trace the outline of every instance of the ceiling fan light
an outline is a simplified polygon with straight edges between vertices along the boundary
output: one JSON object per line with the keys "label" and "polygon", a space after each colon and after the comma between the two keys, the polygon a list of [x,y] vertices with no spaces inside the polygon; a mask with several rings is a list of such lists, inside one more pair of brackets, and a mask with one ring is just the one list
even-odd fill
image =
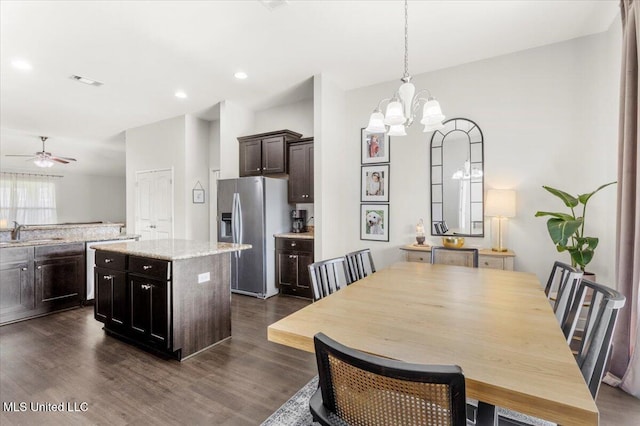
{"label": "ceiling fan light", "polygon": [[406,136],[406,130],[404,125],[391,125],[388,134],[390,136]]}
{"label": "ceiling fan light", "polygon": [[34,160],[34,164],[39,167],[46,168],[52,167],[54,164],[54,162],[48,158],[37,158]]}
{"label": "ceiling fan light", "polygon": [[403,124],[406,120],[401,102],[396,99],[388,104],[384,120],[384,124],[391,126]]}
{"label": "ceiling fan light", "polygon": [[370,115],[369,124],[364,130],[370,133],[382,133],[386,132],[386,128],[384,122],[384,118],[383,114],[379,111],[375,111]]}

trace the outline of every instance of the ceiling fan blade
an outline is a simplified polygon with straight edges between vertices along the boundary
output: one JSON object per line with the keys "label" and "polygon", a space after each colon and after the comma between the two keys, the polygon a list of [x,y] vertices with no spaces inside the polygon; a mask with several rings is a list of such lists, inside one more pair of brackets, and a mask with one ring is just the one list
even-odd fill
{"label": "ceiling fan blade", "polygon": [[53,156],[51,157],[52,159],[55,158],[62,159],[68,161],[77,161],[76,159],[68,157],[55,156],[54,158]]}
{"label": "ceiling fan blade", "polygon": [[56,157],[49,157],[50,160],[58,162],[58,163],[67,164],[70,162],[64,159]]}
{"label": "ceiling fan blade", "polygon": [[34,157],[34,154],[23,155],[11,154],[7,154],[4,156],[9,157]]}

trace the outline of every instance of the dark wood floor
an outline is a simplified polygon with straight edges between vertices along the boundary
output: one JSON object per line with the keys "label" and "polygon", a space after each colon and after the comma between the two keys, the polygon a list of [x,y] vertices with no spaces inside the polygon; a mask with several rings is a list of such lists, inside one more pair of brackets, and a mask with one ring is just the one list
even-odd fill
{"label": "dark wood floor", "polygon": [[[232,304],[233,338],[182,363],[163,360],[105,335],[100,324],[93,319],[93,310],[89,307],[0,327],[0,400],[4,403],[11,402],[88,403],[87,412],[0,413],[0,425],[48,425],[100,424],[109,425],[186,425],[258,425],[317,373],[313,355],[268,342],[266,338],[266,326],[306,305],[304,300],[286,297],[274,297],[264,301],[234,294]],[[598,400],[602,425],[640,425],[640,401],[616,389],[603,385]]]}

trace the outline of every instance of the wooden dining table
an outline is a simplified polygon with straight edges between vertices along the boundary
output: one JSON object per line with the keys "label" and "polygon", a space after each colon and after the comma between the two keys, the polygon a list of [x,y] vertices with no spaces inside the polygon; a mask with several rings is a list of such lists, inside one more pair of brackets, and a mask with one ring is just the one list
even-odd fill
{"label": "wooden dining table", "polygon": [[467,397],[564,425],[598,425],[599,414],[596,406],[537,277],[531,273],[408,262],[399,262],[354,283],[268,326],[268,340],[310,352],[314,352],[313,337],[319,331],[345,345],[371,354],[412,363],[459,365],[464,371]]}

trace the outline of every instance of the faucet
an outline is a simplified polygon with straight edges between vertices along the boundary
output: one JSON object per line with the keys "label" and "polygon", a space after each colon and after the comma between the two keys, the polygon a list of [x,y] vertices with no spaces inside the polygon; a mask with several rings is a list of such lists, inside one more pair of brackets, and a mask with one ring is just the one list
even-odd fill
{"label": "faucet", "polygon": [[14,227],[11,233],[11,239],[14,240],[19,240],[20,238],[20,232],[24,227],[26,225],[20,225],[17,221],[13,221],[14,225]]}

